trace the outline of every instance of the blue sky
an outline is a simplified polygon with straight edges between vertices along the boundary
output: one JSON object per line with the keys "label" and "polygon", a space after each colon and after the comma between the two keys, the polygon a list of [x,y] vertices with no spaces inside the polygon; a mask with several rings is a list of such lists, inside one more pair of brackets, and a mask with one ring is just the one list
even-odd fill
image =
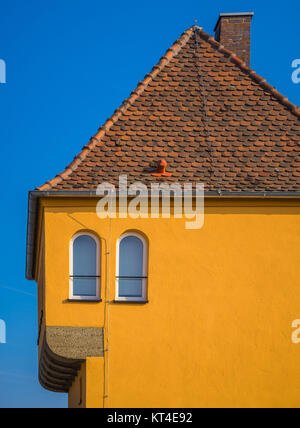
{"label": "blue sky", "polygon": [[296,1],[281,3],[266,1],[217,1],[212,2],[167,0],[106,2],[98,0],[0,0],[0,58],[7,63],[7,85],[0,84],[0,105],[1,179],[2,185],[0,218],[2,226],[2,246],[0,250],[2,269],[0,281],[0,319],[5,321],[7,328],[7,344],[0,344],[0,407],[67,407],[67,397],[44,391],[39,385],[37,377],[37,313],[36,284],[24,279],[27,212],[27,192],[51,178],[64,169],[102,124],[121,103],[184,30],[193,25],[195,20],[211,35],[220,12],[237,12],[254,11],[252,45],[252,67],[296,104],[300,105],[300,85],[292,84],[292,60],[300,58],[299,35],[300,2]]}

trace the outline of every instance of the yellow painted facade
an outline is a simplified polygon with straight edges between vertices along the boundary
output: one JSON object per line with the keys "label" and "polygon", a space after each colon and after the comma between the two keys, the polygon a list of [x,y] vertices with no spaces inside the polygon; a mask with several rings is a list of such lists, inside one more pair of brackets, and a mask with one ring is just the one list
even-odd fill
{"label": "yellow painted facade", "polygon": [[[185,230],[185,219],[111,219],[111,232],[109,219],[101,220],[96,215],[96,198],[58,198],[42,198],[40,209],[36,273],[39,284],[39,314],[44,310],[42,326],[105,327],[105,347],[109,338],[109,350],[105,352],[105,358],[87,358],[69,392],[69,407],[300,407],[300,345],[292,344],[292,322],[300,317],[300,201],[290,199],[224,198],[205,200],[205,224],[200,230]],[[127,230],[137,230],[148,239],[148,304],[115,304],[116,240]],[[81,231],[91,231],[101,238],[101,303],[69,302],[69,246],[72,236]],[[106,296],[110,290],[108,306]]]}

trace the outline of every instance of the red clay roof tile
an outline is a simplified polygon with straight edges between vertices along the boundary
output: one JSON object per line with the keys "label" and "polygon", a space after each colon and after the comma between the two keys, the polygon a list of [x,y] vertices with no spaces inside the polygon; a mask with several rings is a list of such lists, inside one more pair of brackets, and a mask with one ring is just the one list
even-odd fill
{"label": "red clay roof tile", "polygon": [[162,178],[165,182],[185,181],[204,182],[206,191],[300,191],[300,110],[252,70],[239,58],[198,27],[193,27],[186,31],[118,109],[62,173],[42,186],[37,190],[66,191],[73,190],[92,191],[104,180],[116,185],[120,174],[128,174],[128,182],[141,181],[146,184],[163,180],[149,172],[159,159],[166,159],[171,176]]}

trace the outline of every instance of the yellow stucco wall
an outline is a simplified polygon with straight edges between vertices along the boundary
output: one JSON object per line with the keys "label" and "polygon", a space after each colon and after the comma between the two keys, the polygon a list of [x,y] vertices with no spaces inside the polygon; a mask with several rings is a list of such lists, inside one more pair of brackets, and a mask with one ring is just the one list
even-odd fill
{"label": "yellow stucco wall", "polygon": [[86,395],[87,389],[86,391],[87,369],[87,365],[86,363],[87,362],[83,363],[80,370],[69,391],[68,398],[68,407],[73,409],[77,409],[86,408]]}
{"label": "yellow stucco wall", "polygon": [[103,378],[104,379],[104,358],[94,358],[88,357],[85,363],[83,363],[79,372],[70,389],[68,397],[68,406],[73,409],[90,408],[99,408],[104,407],[104,399],[105,395]]}
{"label": "yellow stucco wall", "polygon": [[95,408],[104,407],[105,401],[104,380],[104,358],[87,358],[86,363],[86,408]]}
{"label": "yellow stucco wall", "polygon": [[[121,234],[132,229],[140,231],[149,239],[149,262],[148,305],[109,304],[109,352],[104,359],[86,360],[91,374],[95,373],[94,380],[86,380],[90,408],[102,405],[101,389],[105,379],[108,384],[106,406],[116,407],[300,407],[300,346],[291,342],[291,323],[300,316],[300,202],[277,200],[206,200],[205,223],[201,230],[185,230],[185,219],[113,219],[111,225],[112,255],[105,254],[109,239],[109,220],[99,220],[95,212],[96,200],[45,199],[43,203],[45,236],[45,281],[46,323],[50,326],[103,326],[105,319],[105,290],[110,286],[110,300],[114,301],[115,289],[116,241]],[[101,303],[69,303],[69,242],[73,235],[82,229],[96,232],[102,241],[101,282]],[[110,257],[111,275],[107,274]],[[109,355],[109,372],[107,376],[108,358]]]}

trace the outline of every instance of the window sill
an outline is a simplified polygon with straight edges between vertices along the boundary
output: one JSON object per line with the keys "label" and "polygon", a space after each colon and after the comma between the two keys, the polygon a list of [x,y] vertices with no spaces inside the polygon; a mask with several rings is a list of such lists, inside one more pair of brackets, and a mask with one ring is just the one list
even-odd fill
{"label": "window sill", "polygon": [[102,299],[81,299],[83,300],[77,299],[68,299],[64,302],[69,303],[98,303],[102,302]]}
{"label": "window sill", "polygon": [[144,305],[142,304],[147,304],[150,302],[147,300],[143,301],[139,301],[123,300],[114,300],[113,303],[118,304],[139,304]]}

